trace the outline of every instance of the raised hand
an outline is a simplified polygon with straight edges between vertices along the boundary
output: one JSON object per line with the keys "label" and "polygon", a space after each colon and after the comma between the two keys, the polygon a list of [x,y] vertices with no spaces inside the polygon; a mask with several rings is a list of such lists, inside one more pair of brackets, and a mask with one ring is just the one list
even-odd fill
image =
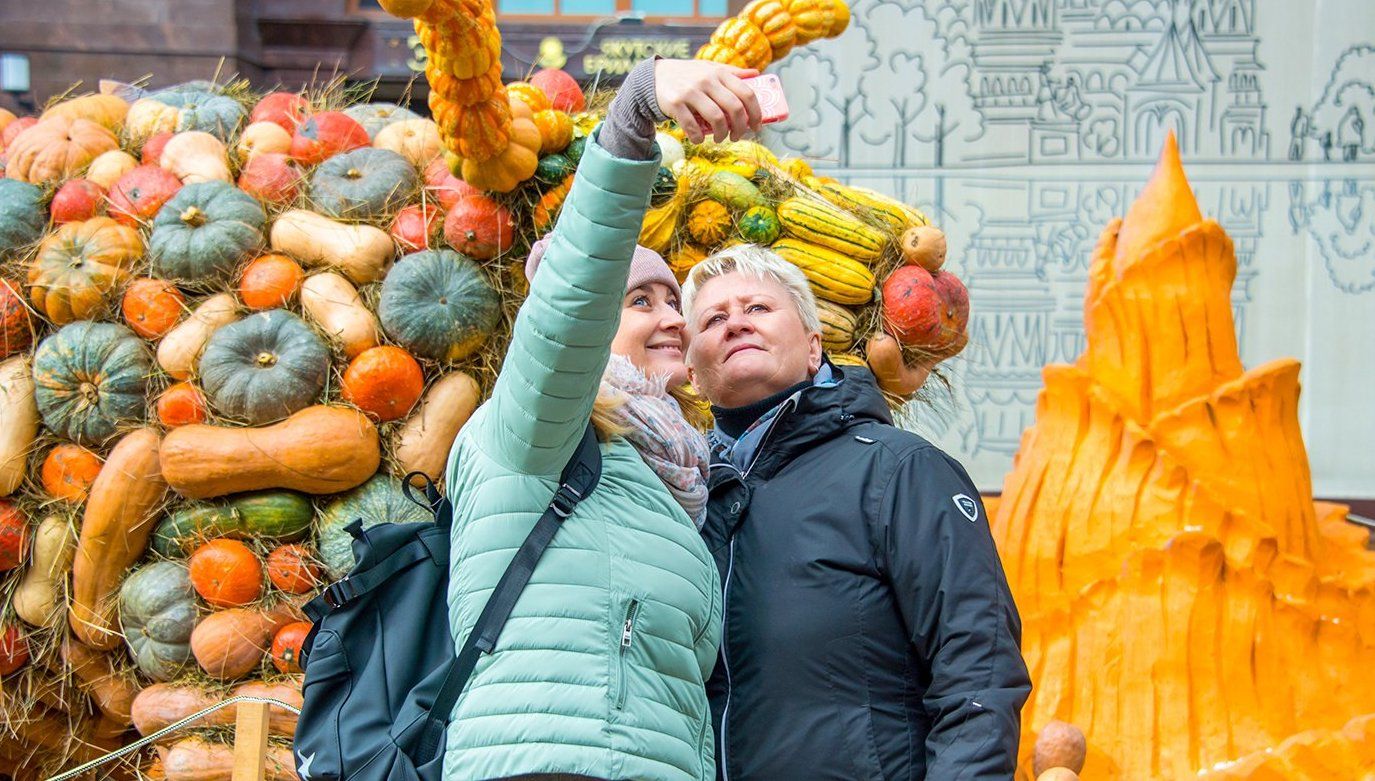
{"label": "raised hand", "polygon": [[756,95],[741,79],[758,75],[758,71],[702,60],[664,60],[657,61],[655,68],[655,93],[661,112],[679,124],[691,142],[700,143],[705,139],[704,122],[716,139],[740,140],[749,133],[758,131],[761,124],[761,112]]}

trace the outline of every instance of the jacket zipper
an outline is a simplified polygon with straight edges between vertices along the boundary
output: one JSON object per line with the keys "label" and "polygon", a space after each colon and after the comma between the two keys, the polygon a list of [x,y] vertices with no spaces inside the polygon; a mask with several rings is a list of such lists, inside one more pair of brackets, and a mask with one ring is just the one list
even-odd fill
{"label": "jacket zipper", "polygon": [[631,600],[627,609],[625,619],[623,623],[619,651],[619,670],[617,694],[615,705],[616,710],[623,709],[626,698],[627,683],[626,678],[626,655],[632,644],[635,626],[640,604],[638,600]]}
{"label": "jacket zipper", "polygon": [[[729,781],[728,750],[728,718],[733,689],[727,646],[727,636],[726,632],[730,589],[733,570],[735,541],[733,534],[729,544],[727,572],[723,592],[721,657],[727,681],[727,692],[720,725],[721,740],[720,742],[722,781]],[[726,463],[712,466],[724,466],[737,472],[743,484],[762,452],[779,420],[791,410],[795,399],[789,399],[774,417],[760,441],[750,462],[742,472],[732,464]]]}

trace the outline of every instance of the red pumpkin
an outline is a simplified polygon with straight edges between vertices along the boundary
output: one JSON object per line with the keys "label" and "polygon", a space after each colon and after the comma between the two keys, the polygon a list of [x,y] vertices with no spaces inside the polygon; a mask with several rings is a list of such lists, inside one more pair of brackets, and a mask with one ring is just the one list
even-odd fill
{"label": "red pumpkin", "polygon": [[342,397],[380,421],[395,420],[405,416],[419,399],[424,389],[423,373],[417,361],[405,350],[397,346],[385,345],[368,349],[354,358],[345,371],[342,380]]}
{"label": "red pumpkin", "polygon": [[146,339],[159,339],[171,330],[180,320],[186,309],[185,298],[178,288],[168,281],[154,278],[139,278],[129,285],[122,300],[122,313],[126,321],[135,332]]}
{"label": "red pumpkin", "polygon": [[476,195],[459,200],[448,213],[444,222],[444,234],[447,241],[456,251],[478,260],[490,260],[510,249],[514,240],[514,223],[510,211],[487,195]]}
{"label": "red pumpkin", "polygon": [[475,195],[482,195],[481,191],[454,175],[441,155],[429,163],[425,170],[426,190],[430,197],[436,199],[444,210],[450,210],[463,198]]}
{"label": "red pumpkin", "polygon": [[249,123],[265,121],[279,125],[289,133],[294,133],[299,126],[304,123],[310,112],[309,104],[301,95],[291,92],[272,92],[264,96],[255,106],[250,114]]}
{"label": "red pumpkin", "polygon": [[361,124],[341,112],[327,111],[315,114],[293,130],[293,135],[290,153],[292,158],[304,165],[315,165],[335,155],[370,145],[371,139]]}
{"label": "red pumpkin", "polygon": [[283,205],[296,199],[303,181],[303,175],[299,168],[288,155],[281,153],[264,153],[255,156],[245,165],[238,180],[238,186],[257,199],[271,205]]}
{"label": "red pumpkin", "polygon": [[6,572],[16,568],[24,561],[28,542],[28,519],[13,501],[6,499],[0,499],[0,572]]}
{"label": "red pumpkin", "polygon": [[571,75],[559,69],[547,68],[537,72],[529,79],[529,83],[539,88],[549,97],[552,108],[569,113],[576,113],[585,110],[585,99],[582,91],[576,80]]}
{"label": "red pumpkin", "polygon": [[408,253],[431,248],[431,240],[439,231],[443,224],[443,213],[436,204],[427,203],[408,206],[399,211],[391,226],[390,232],[395,241]]}
{"label": "red pumpkin", "polygon": [[271,650],[271,657],[273,665],[280,673],[298,673],[302,672],[299,662],[302,644],[312,627],[310,622],[295,622],[287,625],[277,632],[273,640]]}
{"label": "red pumpkin", "polygon": [[39,119],[30,116],[20,118],[6,125],[0,133],[0,149],[8,148],[16,137],[21,133],[37,123]]}
{"label": "red pumpkin", "polygon": [[252,261],[244,271],[240,283],[240,298],[248,308],[258,310],[269,309],[286,306],[295,298],[304,279],[304,271],[294,260],[282,254],[266,254]]}
{"label": "red pumpkin", "polygon": [[255,601],[261,596],[263,571],[261,563],[251,549],[238,540],[216,539],[202,545],[190,556],[189,571],[192,584],[199,595],[211,606],[226,608],[241,607]]}
{"label": "red pumpkin", "polygon": [[124,224],[134,226],[151,221],[164,204],[173,197],[182,186],[182,181],[170,172],[156,165],[143,164],[123,174],[110,188],[108,212],[115,220]]}
{"label": "red pumpkin", "polygon": [[146,139],[141,150],[140,157],[142,164],[159,165],[162,152],[167,144],[175,134],[171,132],[160,132],[151,135]]}
{"label": "red pumpkin", "polygon": [[0,676],[8,675],[22,668],[29,660],[30,654],[27,640],[18,627],[9,624],[0,634]]}
{"label": "red pumpkin", "polygon": [[946,271],[938,271],[932,274],[935,286],[942,302],[942,325],[946,332],[957,335],[965,332],[968,322],[970,310],[968,291],[960,279],[953,274]]}
{"label": "red pumpkin", "polygon": [[54,195],[49,208],[54,225],[87,220],[97,215],[105,199],[105,190],[98,185],[84,178],[76,178],[68,181],[60,187]]}
{"label": "red pumpkin", "polygon": [[275,587],[285,592],[295,594],[305,594],[322,584],[322,569],[312,558],[305,547],[299,544],[289,544],[277,547],[268,555],[267,568],[269,578]]}
{"label": "red pumpkin", "polygon": [[156,405],[156,413],[159,420],[165,427],[172,428],[187,425],[204,423],[207,418],[207,402],[202,392],[194,385],[189,382],[181,382],[171,385],[158,399]]}
{"label": "red pumpkin", "polygon": [[968,295],[962,283],[950,273],[937,271],[935,275],[917,265],[904,265],[895,270],[884,283],[882,291],[884,323],[886,327],[903,345],[931,350],[939,350],[949,346],[959,338],[967,324],[969,309]]}
{"label": "red pumpkin", "polygon": [[0,359],[8,357],[13,354],[27,349],[33,342],[33,325],[29,308],[25,301],[19,284],[0,277]]}

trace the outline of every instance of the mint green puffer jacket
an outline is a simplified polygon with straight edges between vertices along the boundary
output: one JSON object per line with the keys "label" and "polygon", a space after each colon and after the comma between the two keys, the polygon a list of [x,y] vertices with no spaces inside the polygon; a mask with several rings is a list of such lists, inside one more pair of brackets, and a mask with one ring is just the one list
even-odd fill
{"label": "mint green puffer jacket", "polygon": [[[713,740],[705,688],[719,646],[721,601],[715,564],[692,522],[632,446],[617,437],[602,447],[603,473],[599,485],[558,532],[517,604],[493,654],[482,657],[454,712],[447,736],[443,776],[454,781],[476,781],[533,773],[571,773],[607,779],[714,780]],[[528,298],[517,317],[513,338],[491,397],[464,426],[449,456],[446,484],[455,509],[448,611],[456,645],[464,641],[501,574],[553,495],[559,475],[586,427],[618,323],[630,262],[659,162],[618,160],[591,139]]]}

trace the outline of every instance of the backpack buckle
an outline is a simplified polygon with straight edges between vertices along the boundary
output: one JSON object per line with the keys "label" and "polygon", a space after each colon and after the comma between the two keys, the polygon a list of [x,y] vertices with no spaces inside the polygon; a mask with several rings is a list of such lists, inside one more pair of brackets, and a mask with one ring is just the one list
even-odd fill
{"label": "backpack buckle", "polygon": [[582,497],[580,492],[565,483],[561,485],[551,501],[551,510],[561,519],[567,519],[571,514]]}
{"label": "backpack buckle", "polygon": [[325,589],[321,596],[326,605],[332,610],[337,609],[341,607],[351,600],[352,595],[346,592],[351,591],[351,584],[347,583],[350,577],[346,575],[343,579],[332,584]]}

